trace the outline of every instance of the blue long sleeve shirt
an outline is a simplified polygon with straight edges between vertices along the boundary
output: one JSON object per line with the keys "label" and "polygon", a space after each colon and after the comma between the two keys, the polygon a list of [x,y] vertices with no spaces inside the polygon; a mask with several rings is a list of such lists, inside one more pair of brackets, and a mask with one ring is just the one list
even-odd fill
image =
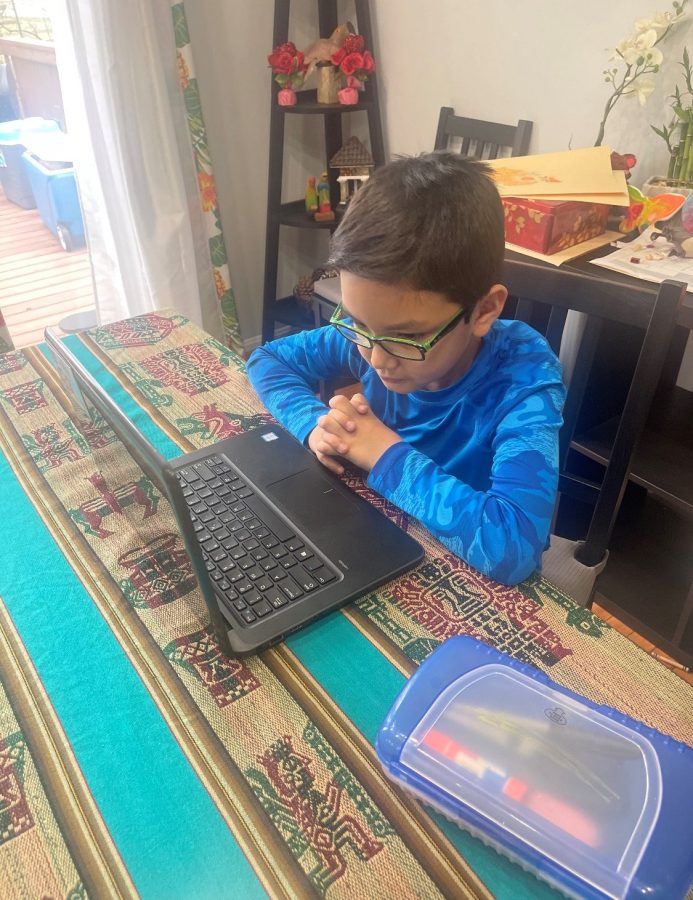
{"label": "blue long sleeve shirt", "polygon": [[274,417],[303,442],[327,409],[315,394],[319,379],[348,375],[359,381],[374,414],[403,439],[383,453],[367,477],[368,485],[423,524],[443,544],[481,572],[504,584],[516,584],[540,567],[542,552],[546,549],[557,489],[558,467],[558,436],[565,393],[560,364],[543,337],[520,321],[497,321],[484,339],[470,370],[457,382],[443,389],[400,394],[389,391],[353,345],[330,326],[273,341],[252,352],[247,366],[251,383]]}

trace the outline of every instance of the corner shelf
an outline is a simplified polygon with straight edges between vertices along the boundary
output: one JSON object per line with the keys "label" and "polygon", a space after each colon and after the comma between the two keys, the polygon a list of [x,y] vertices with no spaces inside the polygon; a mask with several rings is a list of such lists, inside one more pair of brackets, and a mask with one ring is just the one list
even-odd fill
{"label": "corner shelf", "polygon": [[[322,231],[333,231],[339,223],[339,212],[333,222],[316,222],[307,217],[303,200],[282,202],[282,178],[284,158],[284,131],[287,116],[298,115],[321,116],[323,120],[325,161],[321,171],[328,171],[329,161],[342,146],[342,118],[356,112],[366,112],[373,161],[376,166],[384,164],[384,149],[378,97],[376,73],[366,83],[356,105],[317,103],[317,90],[297,91],[297,103],[293,106],[280,106],[277,101],[277,86],[273,85],[271,96],[267,215],[263,304],[262,342],[270,340],[273,335],[276,316],[286,301],[277,302],[281,226]],[[320,36],[330,35],[338,25],[338,0],[317,0],[318,32]],[[274,13],[273,47],[288,41],[290,0],[275,0]],[[373,48],[372,33],[368,0],[354,0],[355,12],[358,33],[363,36],[367,47]],[[336,210],[339,202],[339,186],[333,177],[330,187],[332,209]],[[313,319],[310,325],[297,327],[314,327]],[[321,260],[316,259],[315,265],[319,265]]]}
{"label": "corner shelf", "polygon": [[340,115],[351,112],[366,111],[373,107],[373,100],[362,96],[357,104],[347,105],[339,103],[333,104],[318,103],[317,98],[317,90],[297,91],[297,102],[295,106],[279,107],[285,114],[314,115],[336,114]]}
{"label": "corner shelf", "polygon": [[337,211],[335,221],[317,222],[306,214],[304,201],[300,200],[281,204],[280,207],[271,213],[272,218],[279,224],[294,227],[313,229],[329,229],[333,230],[339,222],[340,216]]}

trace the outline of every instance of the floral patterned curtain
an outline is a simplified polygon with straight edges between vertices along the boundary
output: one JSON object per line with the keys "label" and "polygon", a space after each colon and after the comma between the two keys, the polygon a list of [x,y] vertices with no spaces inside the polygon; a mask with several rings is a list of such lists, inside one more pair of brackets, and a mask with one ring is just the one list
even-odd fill
{"label": "floral patterned curtain", "polygon": [[239,328],[234,293],[232,289],[224,236],[222,230],[208,145],[184,6],[184,2],[173,2],[172,7],[180,85],[183,93],[201,200],[207,232],[213,274],[220,305],[227,344],[242,356],[243,348]]}
{"label": "floral patterned curtain", "polygon": [[14,349],[14,345],[13,342],[3,318],[2,311],[0,311],[0,354]]}

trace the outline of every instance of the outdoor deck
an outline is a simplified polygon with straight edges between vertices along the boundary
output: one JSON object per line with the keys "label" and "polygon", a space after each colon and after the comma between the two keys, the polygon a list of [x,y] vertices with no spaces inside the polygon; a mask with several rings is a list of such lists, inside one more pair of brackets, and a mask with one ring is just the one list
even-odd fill
{"label": "outdoor deck", "polygon": [[88,251],[80,250],[68,253],[62,249],[57,238],[44,226],[36,210],[26,210],[8,201],[0,191],[0,306],[11,336],[17,349],[37,343],[43,339],[43,331],[46,326],[54,326],[67,315],[93,307],[93,289]]}

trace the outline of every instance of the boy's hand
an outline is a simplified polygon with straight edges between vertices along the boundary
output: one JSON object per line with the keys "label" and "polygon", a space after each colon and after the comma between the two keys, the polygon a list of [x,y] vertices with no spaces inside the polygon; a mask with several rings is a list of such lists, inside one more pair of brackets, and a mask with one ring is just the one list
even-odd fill
{"label": "boy's hand", "polygon": [[343,467],[337,457],[341,457],[369,472],[383,453],[391,446],[401,440],[397,434],[382,423],[371,411],[365,398],[360,394],[356,394],[351,399],[338,395],[330,400],[330,411],[319,419],[316,426],[309,436],[308,445],[322,464],[337,474],[342,474]]}

